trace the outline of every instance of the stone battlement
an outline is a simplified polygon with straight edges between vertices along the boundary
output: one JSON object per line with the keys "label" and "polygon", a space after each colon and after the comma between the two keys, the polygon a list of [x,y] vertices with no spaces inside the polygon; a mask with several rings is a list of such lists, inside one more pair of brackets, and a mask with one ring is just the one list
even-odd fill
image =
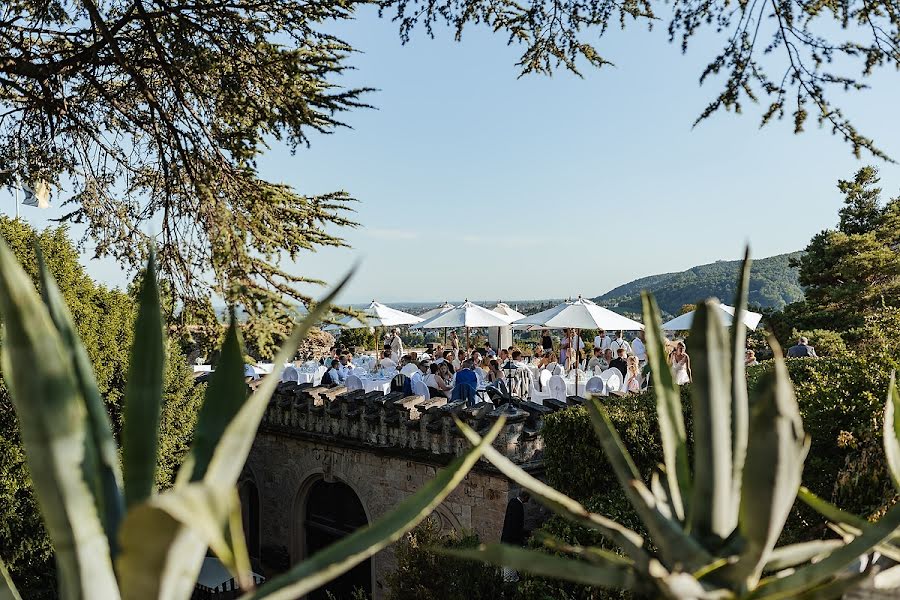
{"label": "stone battlement", "polygon": [[420,396],[408,396],[398,391],[385,395],[378,391],[366,393],[361,390],[348,391],[342,386],[329,388],[283,381],[272,396],[261,424],[261,431],[310,438],[325,438],[332,441],[383,449],[392,449],[403,454],[420,455],[459,456],[471,447],[453,420],[454,415],[477,431],[483,433],[491,427],[502,414],[506,416],[506,425],[492,445],[518,465],[540,462],[543,445],[539,432],[543,415],[555,409],[525,402],[519,407],[504,405],[496,408],[490,403],[467,409],[464,402],[449,403],[445,398],[426,400]]}

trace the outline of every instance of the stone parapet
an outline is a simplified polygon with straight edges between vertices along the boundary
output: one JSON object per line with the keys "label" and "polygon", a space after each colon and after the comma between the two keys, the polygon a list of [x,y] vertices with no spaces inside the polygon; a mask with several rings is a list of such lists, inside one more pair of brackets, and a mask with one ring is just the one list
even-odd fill
{"label": "stone parapet", "polygon": [[327,388],[283,381],[272,396],[262,421],[261,429],[283,434],[314,438],[384,449],[393,449],[409,455],[459,456],[471,447],[454,422],[453,415],[480,433],[485,433],[502,414],[506,417],[506,425],[492,445],[516,464],[525,465],[540,462],[543,445],[539,432],[544,414],[551,412],[552,408],[526,403],[515,406],[506,404],[496,408],[491,403],[484,403],[474,408],[467,408],[463,402],[450,403],[445,399],[431,399],[394,392],[385,395],[378,391],[366,393],[361,390],[348,391],[342,386]]}

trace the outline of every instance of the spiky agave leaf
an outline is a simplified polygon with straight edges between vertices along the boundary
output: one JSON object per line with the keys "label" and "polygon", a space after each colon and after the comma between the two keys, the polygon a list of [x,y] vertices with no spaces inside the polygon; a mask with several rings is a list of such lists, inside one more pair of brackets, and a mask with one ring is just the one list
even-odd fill
{"label": "spiky agave leaf", "polygon": [[749,399],[747,389],[745,354],[747,331],[742,319],[747,307],[750,272],[752,264],[749,245],[747,246],[741,266],[734,305],[735,309],[731,330],[731,385],[732,453],[733,466],[732,471],[732,498],[735,503],[740,503],[742,475],[746,458],[749,430]]}
{"label": "spiky agave leaf", "polygon": [[883,443],[890,474],[896,490],[900,493],[900,394],[897,389],[896,382],[896,373],[892,371],[885,410],[883,429]]}

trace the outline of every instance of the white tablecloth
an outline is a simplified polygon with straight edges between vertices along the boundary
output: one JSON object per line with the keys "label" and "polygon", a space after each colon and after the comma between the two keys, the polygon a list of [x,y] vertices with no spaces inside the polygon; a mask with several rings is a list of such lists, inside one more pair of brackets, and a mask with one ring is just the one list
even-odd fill
{"label": "white tablecloth", "polygon": [[297,372],[297,380],[299,384],[308,383],[313,383],[314,381],[315,373],[303,372]]}
{"label": "white tablecloth", "polygon": [[372,392],[378,390],[385,394],[390,393],[392,379],[362,379],[364,389],[366,393]]}
{"label": "white tablecloth", "polygon": [[567,396],[576,396],[585,397],[585,386],[588,378],[584,377],[579,377],[578,381],[577,392],[576,391],[574,378],[565,378]]}

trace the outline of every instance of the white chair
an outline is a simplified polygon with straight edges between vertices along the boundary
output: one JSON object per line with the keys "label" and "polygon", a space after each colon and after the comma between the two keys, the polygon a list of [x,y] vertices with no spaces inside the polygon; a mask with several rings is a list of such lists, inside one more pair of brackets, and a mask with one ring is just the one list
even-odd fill
{"label": "white chair", "polygon": [[348,391],[356,390],[361,389],[365,389],[362,380],[356,374],[350,374],[345,381],[345,386]]}
{"label": "white chair", "polygon": [[557,375],[553,375],[550,379],[547,385],[547,389],[549,393],[549,397],[551,397],[562,402],[566,402],[567,393],[566,384],[563,378]]}
{"label": "white chair", "polygon": [[312,382],[314,386],[319,386],[325,373],[327,372],[327,368],[323,365],[319,365],[313,376],[313,380]]}
{"label": "white chair", "polygon": [[545,399],[552,397],[549,391],[543,391],[537,390],[532,382],[529,388],[528,397],[529,401],[537,404],[542,405]]}
{"label": "white chair", "polygon": [[244,376],[252,378],[254,380],[259,380],[259,375],[256,371],[252,365],[246,364],[244,367]]}
{"label": "white chair", "polygon": [[547,391],[547,386],[550,380],[553,375],[548,370],[544,369],[545,370],[541,370],[539,377],[540,386],[540,390]]}
{"label": "white chair", "polygon": [[611,368],[601,373],[600,378],[605,382],[607,393],[617,392],[621,391],[623,380],[621,373],[617,368]]}
{"label": "white chair", "polygon": [[296,367],[290,366],[285,368],[282,374],[281,381],[284,382],[295,382],[299,383],[299,373]]}
{"label": "white chair", "polygon": [[585,390],[586,392],[596,396],[604,396],[608,395],[606,391],[606,384],[604,380],[598,376],[594,376],[588,380],[585,386]]}
{"label": "white chair", "polygon": [[430,393],[428,388],[425,384],[423,379],[416,378],[411,380],[411,388],[414,395],[421,396],[426,400],[430,400]]}

